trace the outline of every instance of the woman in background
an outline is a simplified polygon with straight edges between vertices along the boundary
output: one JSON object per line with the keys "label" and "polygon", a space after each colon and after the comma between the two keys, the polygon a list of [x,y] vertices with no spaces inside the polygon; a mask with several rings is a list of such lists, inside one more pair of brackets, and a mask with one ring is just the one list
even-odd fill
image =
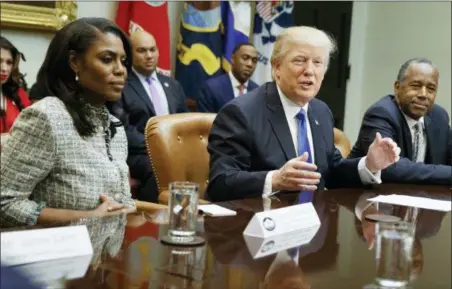
{"label": "woman in background", "polygon": [[37,77],[37,88],[45,97],[23,111],[16,120],[1,155],[1,163],[0,226],[16,226],[59,223],[84,224],[88,226],[95,253],[97,249],[106,247],[110,253],[118,251],[121,245],[126,221],[125,214],[136,210],[131,196],[128,179],[127,152],[127,141],[120,111],[114,106],[121,96],[131,61],[131,49],[127,36],[111,21],[101,18],[81,18],[67,25],[56,33],[49,46],[45,59]]}
{"label": "woman in background", "polygon": [[30,105],[30,102],[27,94],[25,90],[26,86],[23,76],[19,71],[19,62],[22,55],[12,43],[2,36],[0,36],[0,82],[1,86],[0,101],[0,133],[8,133],[17,117],[22,109]]}

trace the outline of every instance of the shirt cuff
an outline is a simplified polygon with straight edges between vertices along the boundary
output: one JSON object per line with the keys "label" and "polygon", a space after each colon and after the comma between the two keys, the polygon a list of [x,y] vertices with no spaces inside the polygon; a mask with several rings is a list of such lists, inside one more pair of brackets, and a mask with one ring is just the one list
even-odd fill
{"label": "shirt cuff", "polygon": [[381,171],[376,172],[378,173],[373,174],[366,166],[366,157],[362,157],[358,164],[358,172],[361,180],[363,184],[381,184]]}
{"label": "shirt cuff", "polygon": [[275,171],[269,171],[271,172],[267,173],[265,180],[264,185],[262,196],[262,197],[267,198],[277,193],[277,191],[273,192],[272,185],[272,176]]}

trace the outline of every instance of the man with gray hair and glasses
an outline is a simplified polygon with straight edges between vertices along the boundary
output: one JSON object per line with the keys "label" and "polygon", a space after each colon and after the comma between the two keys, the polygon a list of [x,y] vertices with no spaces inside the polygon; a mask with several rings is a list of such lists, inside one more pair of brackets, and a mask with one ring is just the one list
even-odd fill
{"label": "man with gray hair and glasses", "polygon": [[394,85],[394,94],[384,96],[367,110],[364,116],[358,139],[350,155],[353,158],[360,157],[366,154],[377,131],[385,137],[393,139],[401,149],[400,161],[382,171],[382,180],[386,182],[395,182],[402,183],[452,185],[452,147],[449,120],[449,116],[445,109],[435,103],[438,86],[439,74],[438,70],[431,61],[425,58],[414,58],[405,62],[401,67]]}
{"label": "man with gray hair and glasses", "polygon": [[365,157],[348,160],[342,159],[340,152],[335,148],[333,138],[333,116],[327,105],[315,98],[320,88],[327,69],[330,55],[335,49],[334,41],[323,31],[307,26],[286,28],[277,38],[271,60],[274,81],[267,83],[239,98],[232,100],[219,112],[213,124],[209,138],[208,150],[210,154],[210,174],[206,197],[213,201],[231,200],[255,196],[267,197],[279,192],[301,192],[299,202],[307,202],[312,201],[314,191],[318,189],[356,186],[380,182],[380,171],[398,161],[400,149],[390,138],[384,138],[377,134]]}

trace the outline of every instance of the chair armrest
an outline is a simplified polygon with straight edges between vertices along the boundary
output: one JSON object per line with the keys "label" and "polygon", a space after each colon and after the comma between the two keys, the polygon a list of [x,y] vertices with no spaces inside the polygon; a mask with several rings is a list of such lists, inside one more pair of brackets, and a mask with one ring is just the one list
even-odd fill
{"label": "chair armrest", "polygon": [[[158,198],[159,204],[163,204],[168,205],[169,201],[169,192],[168,190],[164,190],[159,194]],[[202,199],[199,199],[199,204],[210,204],[210,202],[206,200]]]}
{"label": "chair armrest", "polygon": [[212,203],[208,201],[203,199],[199,199],[199,204],[203,205],[205,204],[209,204]]}
{"label": "chair armrest", "polygon": [[166,209],[168,208],[166,205],[148,202],[136,200],[133,201],[135,201],[135,205],[138,212],[154,212],[158,210]]}

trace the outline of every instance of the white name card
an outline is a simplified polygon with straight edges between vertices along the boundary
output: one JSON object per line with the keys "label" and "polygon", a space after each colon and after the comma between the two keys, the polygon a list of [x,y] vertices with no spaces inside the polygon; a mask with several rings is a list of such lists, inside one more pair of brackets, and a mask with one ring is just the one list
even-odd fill
{"label": "white name card", "polygon": [[309,243],[313,239],[320,227],[320,224],[301,230],[294,231],[284,234],[278,235],[268,238],[263,238],[251,236],[244,236],[245,242],[247,246],[248,250],[253,257],[255,259],[278,253],[278,252],[292,248],[299,247]]}
{"label": "white name card", "polygon": [[41,262],[59,259],[79,257],[82,256],[92,256],[93,250],[88,231],[86,226],[69,226],[65,227],[19,231],[1,233],[1,262],[8,265],[22,265],[37,262]]}
{"label": "white name card", "polygon": [[376,197],[368,199],[368,201],[379,202],[398,205],[404,206],[415,207],[423,209],[427,209],[432,210],[448,212],[452,210],[451,201],[442,200],[438,200],[430,198],[410,196],[406,195],[400,195],[392,194],[390,195],[380,195]]}
{"label": "white name card", "polygon": [[248,224],[243,234],[246,236],[250,236],[262,238],[269,238],[275,236],[289,233],[295,231],[305,230],[313,227],[317,227],[317,231],[320,226],[320,220],[312,203],[301,204],[272,210],[256,213]]}
{"label": "white name card", "polygon": [[86,273],[91,262],[92,255],[86,255],[72,258],[68,258],[39,262],[16,266],[16,268],[20,268],[24,272],[35,282],[42,284],[52,283],[52,281],[63,279],[64,280],[69,280],[76,279],[84,277]]}

